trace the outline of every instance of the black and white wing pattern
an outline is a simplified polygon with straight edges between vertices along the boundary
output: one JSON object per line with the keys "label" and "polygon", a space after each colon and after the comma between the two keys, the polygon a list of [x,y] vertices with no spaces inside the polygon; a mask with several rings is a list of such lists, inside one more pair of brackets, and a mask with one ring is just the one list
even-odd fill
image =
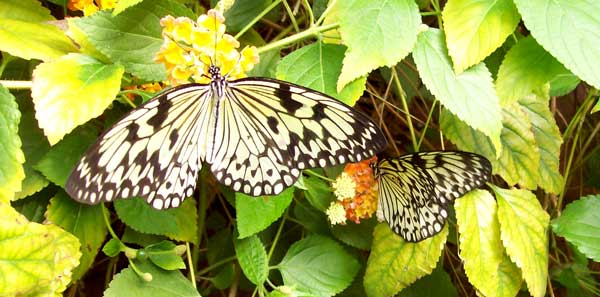
{"label": "black and white wing pattern", "polygon": [[212,77],[211,84],[186,84],[162,93],[129,113],[103,134],[78,163],[67,181],[66,190],[76,200],[91,204],[121,198],[140,196],[157,209],[175,207],[193,193],[200,168],[206,161],[217,180],[235,190],[254,196],[278,194],[296,181],[302,169],[329,166],[350,162],[356,162],[372,156],[387,145],[384,135],[374,122],[365,116],[337,100],[322,93],[282,81],[263,78],[247,78],[230,81],[220,75],[218,68],[213,66],[209,71]]}
{"label": "black and white wing pattern", "polygon": [[249,78],[230,82],[225,95],[215,130],[215,143],[222,144],[207,153],[207,160],[216,179],[235,190],[254,196],[277,194],[294,183],[298,179],[301,169],[332,166],[349,162],[356,162],[370,157],[388,145],[380,129],[367,117],[341,102],[322,93],[282,81],[264,78],[260,79]]}
{"label": "black and white wing pattern", "polygon": [[442,230],[448,215],[447,210],[448,204],[473,189],[481,186],[490,179],[492,167],[489,161],[482,156],[472,153],[456,151],[432,151],[404,155],[397,158],[383,158],[375,166],[375,176],[378,180],[379,188],[379,197],[378,216],[384,219],[390,226],[393,231],[403,237],[406,241],[413,242],[421,241],[438,233]]}
{"label": "black and white wing pattern", "polygon": [[94,204],[105,201],[111,201],[117,198],[144,197],[149,204],[158,209],[178,206],[182,201],[193,193],[200,168],[201,168],[199,142],[204,141],[209,133],[209,117],[212,102],[210,88],[205,85],[183,85],[163,93],[133,110],[100,136],[96,143],[92,145],[78,163],[68,179],[65,188],[69,195],[79,201],[89,204]]}

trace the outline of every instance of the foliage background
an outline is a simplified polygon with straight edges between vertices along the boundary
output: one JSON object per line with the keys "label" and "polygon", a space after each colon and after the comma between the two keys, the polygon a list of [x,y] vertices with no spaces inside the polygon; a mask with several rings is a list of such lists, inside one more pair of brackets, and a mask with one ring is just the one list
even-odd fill
{"label": "foliage background", "polygon": [[[274,77],[323,91],[363,110],[381,124],[392,145],[383,155],[398,155],[409,151],[454,148],[480,153],[492,161],[495,176],[486,189],[474,191],[455,201],[453,218],[441,234],[417,244],[406,243],[374,219],[332,227],[322,211],[334,199],[327,181],[308,175],[300,186],[275,197],[251,198],[223,188],[203,171],[196,194],[177,209],[157,212],[138,199],[120,200],[106,207],[82,205],[70,200],[62,188],[72,167],[99,134],[133,106],[153,94],[129,87],[167,79],[164,67],[152,61],[162,42],[159,19],[166,14],[194,18],[216,3],[188,1],[119,0],[114,7],[88,15],[68,10],[66,1],[6,0],[0,2],[0,49],[2,53],[0,107],[0,295],[97,295],[116,296],[150,293],[154,296],[243,295],[302,296],[394,296],[484,295],[489,296],[599,295],[596,276],[600,257],[600,203],[598,91],[600,77],[600,15],[599,1],[531,0],[369,1],[365,0],[311,1],[237,1],[225,11],[229,31],[244,43],[258,46],[262,61],[251,75]],[[333,179],[342,168],[317,171]],[[133,102],[125,94],[137,94]]]}

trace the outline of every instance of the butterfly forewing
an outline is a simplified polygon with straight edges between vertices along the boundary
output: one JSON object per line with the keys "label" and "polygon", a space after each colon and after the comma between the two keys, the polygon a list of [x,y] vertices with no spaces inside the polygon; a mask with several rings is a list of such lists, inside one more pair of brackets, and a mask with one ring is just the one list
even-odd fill
{"label": "butterfly forewing", "polygon": [[448,203],[463,195],[474,188],[481,186],[491,177],[491,166],[488,160],[483,157],[473,153],[453,151],[446,151],[442,152],[426,152],[405,155],[397,158],[383,158],[376,165],[376,176],[379,182],[379,198],[378,215],[388,222],[392,230],[410,242],[417,242],[433,236],[441,231],[448,215],[447,210]]}
{"label": "butterfly forewing", "polygon": [[207,162],[212,164],[211,170],[217,179],[237,191],[256,196],[277,194],[294,183],[300,174],[300,170],[306,168],[331,166],[349,162],[356,162],[371,156],[385,147],[386,141],[378,127],[365,116],[337,100],[319,92],[281,81],[269,79],[258,80],[250,78],[230,82],[226,91],[227,100],[222,105],[215,131],[215,141],[224,145],[210,153]]}
{"label": "butterfly forewing", "polygon": [[212,100],[208,100],[210,95],[205,85],[189,85],[172,89],[138,107],[121,119],[111,128],[105,132],[78,163],[66,183],[66,191],[76,200],[91,204],[121,198],[139,196],[143,197],[155,208],[177,207],[184,198],[190,196],[194,190],[199,169],[201,168],[199,142],[211,132],[207,130]]}

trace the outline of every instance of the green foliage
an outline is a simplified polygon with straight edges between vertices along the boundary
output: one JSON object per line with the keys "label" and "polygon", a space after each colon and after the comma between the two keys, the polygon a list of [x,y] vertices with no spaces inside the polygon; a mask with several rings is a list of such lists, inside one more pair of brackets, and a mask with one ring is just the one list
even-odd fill
{"label": "green foliage", "polygon": [[[0,4],[0,295],[49,295],[92,296],[91,288],[106,288],[104,296],[211,296],[232,294],[262,296],[455,296],[478,294],[488,296],[545,295],[600,296],[597,281],[600,239],[599,195],[578,196],[599,191],[600,121],[598,117],[600,77],[599,1],[539,0],[478,1],[470,0],[221,1],[229,34],[237,33],[240,44],[257,46],[261,61],[248,75],[274,77],[324,92],[363,111],[383,128],[390,146],[379,158],[418,150],[455,149],[476,152],[491,160],[494,175],[486,189],[474,190],[450,204],[448,225],[436,236],[417,243],[406,243],[385,224],[377,224],[374,214],[350,218],[348,214],[366,202],[345,202],[347,223],[333,226],[326,212],[332,202],[340,203],[331,184],[343,168],[305,171],[296,185],[273,197],[250,197],[216,185],[206,163],[198,179],[196,192],[177,208],[157,211],[141,199],[118,200],[111,204],[90,206],[72,201],[62,189],[73,167],[99,135],[132,107],[148,99],[152,92],[140,89],[141,84],[167,80],[165,66],[154,60],[163,43],[160,19],[167,15],[196,18],[210,9],[193,0],[117,0],[116,6],[88,15],[68,10],[66,1],[6,0]],[[97,276],[98,271],[107,271],[107,278]]]}

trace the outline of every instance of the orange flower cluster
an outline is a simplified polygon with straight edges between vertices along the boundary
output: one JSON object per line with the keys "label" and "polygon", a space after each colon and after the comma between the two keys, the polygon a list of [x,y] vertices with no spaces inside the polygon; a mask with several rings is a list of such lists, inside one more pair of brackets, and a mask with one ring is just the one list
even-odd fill
{"label": "orange flower cluster", "polygon": [[99,10],[106,9],[110,9],[115,7],[117,0],[95,0],[97,1],[91,0],[69,0],[67,6],[69,10],[74,11],[82,11],[85,16],[91,15]]}
{"label": "orange flower cluster", "polygon": [[[166,84],[167,83],[153,82],[149,82],[151,83],[146,83],[139,85],[132,85],[124,87],[125,90],[141,90],[152,93],[156,93],[160,91],[165,88]],[[136,96],[135,95],[131,93],[129,93],[125,95],[131,99],[132,99]]]}
{"label": "orange flower cluster", "polygon": [[165,64],[170,82],[174,85],[188,83],[191,77],[194,82],[205,83],[210,82],[210,78],[205,75],[208,71],[209,66],[213,64],[220,67],[222,74],[234,79],[245,77],[245,72],[253,68],[259,59],[257,50],[254,46],[244,48],[241,53],[236,49],[241,45],[234,37],[225,33],[226,28],[224,24],[225,19],[221,13],[213,9],[198,18],[196,22],[188,18],[167,16],[160,20],[163,27],[163,44],[154,61]]}
{"label": "orange flower cluster", "polygon": [[[376,162],[376,157],[372,158],[358,163],[347,164],[343,173],[338,178],[348,178],[352,179],[353,183],[335,183],[350,185],[354,184],[354,196],[349,198],[347,197],[338,197],[337,201],[332,202],[327,212],[331,222],[336,223],[344,222],[339,218],[341,207],[345,210],[345,219],[352,221],[358,224],[360,220],[369,218],[377,211],[377,184],[374,178],[373,171],[369,164]],[[347,193],[352,192],[351,189],[336,189],[335,193]],[[347,177],[341,176],[347,175]]]}

